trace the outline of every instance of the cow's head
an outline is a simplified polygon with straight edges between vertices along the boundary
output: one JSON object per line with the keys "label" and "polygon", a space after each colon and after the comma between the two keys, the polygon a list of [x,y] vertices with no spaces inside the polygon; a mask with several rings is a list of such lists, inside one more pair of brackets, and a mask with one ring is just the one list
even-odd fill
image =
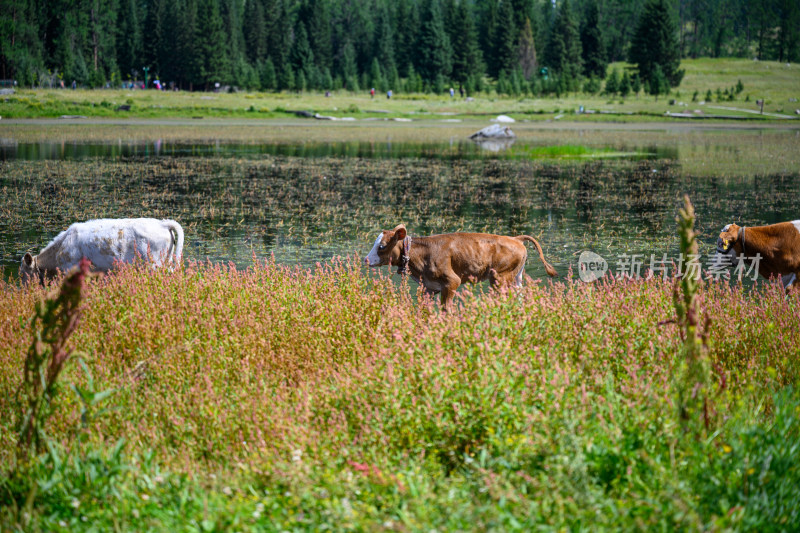
{"label": "cow's head", "polygon": [[375,267],[394,264],[399,264],[402,253],[403,241],[407,234],[405,226],[402,223],[392,230],[383,230],[377,237],[371,250],[365,259],[365,263],[371,267]]}
{"label": "cow's head", "polygon": [[717,240],[716,247],[716,253],[720,258],[724,258],[728,261],[733,261],[737,254],[735,247],[739,239],[740,226],[733,224],[729,224],[722,228],[721,232]]}
{"label": "cow's head", "polygon": [[34,281],[42,282],[43,278],[43,274],[40,269],[37,262],[37,257],[26,252],[22,260],[19,271],[22,282],[27,283]]}

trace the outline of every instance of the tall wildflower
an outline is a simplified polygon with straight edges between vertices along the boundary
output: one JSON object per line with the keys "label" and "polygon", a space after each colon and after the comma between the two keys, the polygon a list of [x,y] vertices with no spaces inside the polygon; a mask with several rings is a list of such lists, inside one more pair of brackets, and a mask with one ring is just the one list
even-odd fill
{"label": "tall wildflower", "polygon": [[25,360],[23,382],[18,392],[19,408],[18,430],[19,436],[17,455],[18,460],[23,460],[33,453],[41,450],[44,442],[44,425],[50,413],[50,403],[56,391],[56,381],[62,369],[72,353],[72,349],[67,349],[67,341],[76,328],[80,318],[84,284],[90,268],[90,262],[84,258],[77,269],[64,280],[57,296],[36,304],[35,314],[31,322],[33,339]]}
{"label": "tall wildflower", "polygon": [[[708,431],[711,417],[710,392],[710,364],[707,353],[705,333],[701,333],[700,322],[701,308],[698,293],[701,282],[700,276],[695,276],[690,272],[686,272],[674,281],[673,300],[676,313],[678,326],[683,342],[680,350],[673,384],[678,414],[685,429],[696,423],[698,415],[702,415],[704,427]],[[677,219],[681,254],[686,259],[698,256],[697,234],[694,230],[695,212],[689,198],[684,196],[684,207],[680,209]],[[703,331],[707,333],[709,319],[707,313]]]}

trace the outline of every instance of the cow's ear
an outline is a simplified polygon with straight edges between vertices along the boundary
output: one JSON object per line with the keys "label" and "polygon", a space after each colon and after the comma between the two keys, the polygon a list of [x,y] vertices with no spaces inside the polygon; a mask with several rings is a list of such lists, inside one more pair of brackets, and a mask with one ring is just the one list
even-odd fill
{"label": "cow's ear", "polygon": [[33,264],[33,258],[29,252],[26,252],[26,253],[23,258],[23,261],[26,266],[29,267]]}
{"label": "cow's ear", "polygon": [[405,239],[407,233],[404,225],[400,224],[394,229],[396,239],[401,240]]}

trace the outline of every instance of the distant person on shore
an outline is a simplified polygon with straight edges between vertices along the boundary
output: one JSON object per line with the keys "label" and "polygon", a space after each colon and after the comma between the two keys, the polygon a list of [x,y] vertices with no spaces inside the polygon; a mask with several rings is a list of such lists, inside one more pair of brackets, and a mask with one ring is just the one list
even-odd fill
{"label": "distant person on shore", "polygon": [[460,85],[459,89],[460,97],[463,98],[464,98],[465,94],[465,91],[463,85]]}
{"label": "distant person on shore", "polygon": [[449,92],[451,99],[454,97],[455,92],[453,88],[451,87],[449,90]]}
{"label": "distant person on shore", "polygon": [[77,85],[76,82],[76,80],[73,80],[72,85],[72,89],[75,90]]}
{"label": "distant person on shore", "polygon": [[375,88],[373,87],[370,92],[371,98],[373,98],[374,100],[375,92]]}
{"label": "distant person on shore", "polygon": [[391,89],[387,91],[387,99],[391,99],[392,95],[392,91]]}

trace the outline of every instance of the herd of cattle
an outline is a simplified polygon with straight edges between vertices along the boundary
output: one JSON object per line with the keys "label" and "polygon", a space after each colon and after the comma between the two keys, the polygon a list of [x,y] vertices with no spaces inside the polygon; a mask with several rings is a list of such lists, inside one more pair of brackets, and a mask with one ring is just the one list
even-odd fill
{"label": "herd of cattle", "polygon": [[[368,266],[398,265],[398,273],[409,275],[431,294],[441,293],[442,304],[449,306],[455,291],[462,283],[489,280],[493,286],[521,285],[527,256],[526,241],[534,245],[548,275],[555,276],[557,271],[547,262],[537,239],[524,235],[515,237],[476,233],[455,233],[411,238],[403,224],[380,233],[365,260]],[[43,283],[57,274],[74,268],[84,256],[89,259],[97,271],[109,271],[115,264],[133,262],[137,257],[147,258],[156,266],[179,264],[182,255],[184,234],[179,222],[165,219],[137,218],[133,219],[100,219],[74,224],[62,232],[37,255],[25,254],[20,267],[20,275],[24,283],[34,280]],[[717,241],[716,253],[719,258],[731,262],[739,256],[750,257],[760,255],[759,274],[767,279],[779,275],[787,292],[800,274],[800,220],[765,226],[746,227],[730,224],[724,227]]]}

